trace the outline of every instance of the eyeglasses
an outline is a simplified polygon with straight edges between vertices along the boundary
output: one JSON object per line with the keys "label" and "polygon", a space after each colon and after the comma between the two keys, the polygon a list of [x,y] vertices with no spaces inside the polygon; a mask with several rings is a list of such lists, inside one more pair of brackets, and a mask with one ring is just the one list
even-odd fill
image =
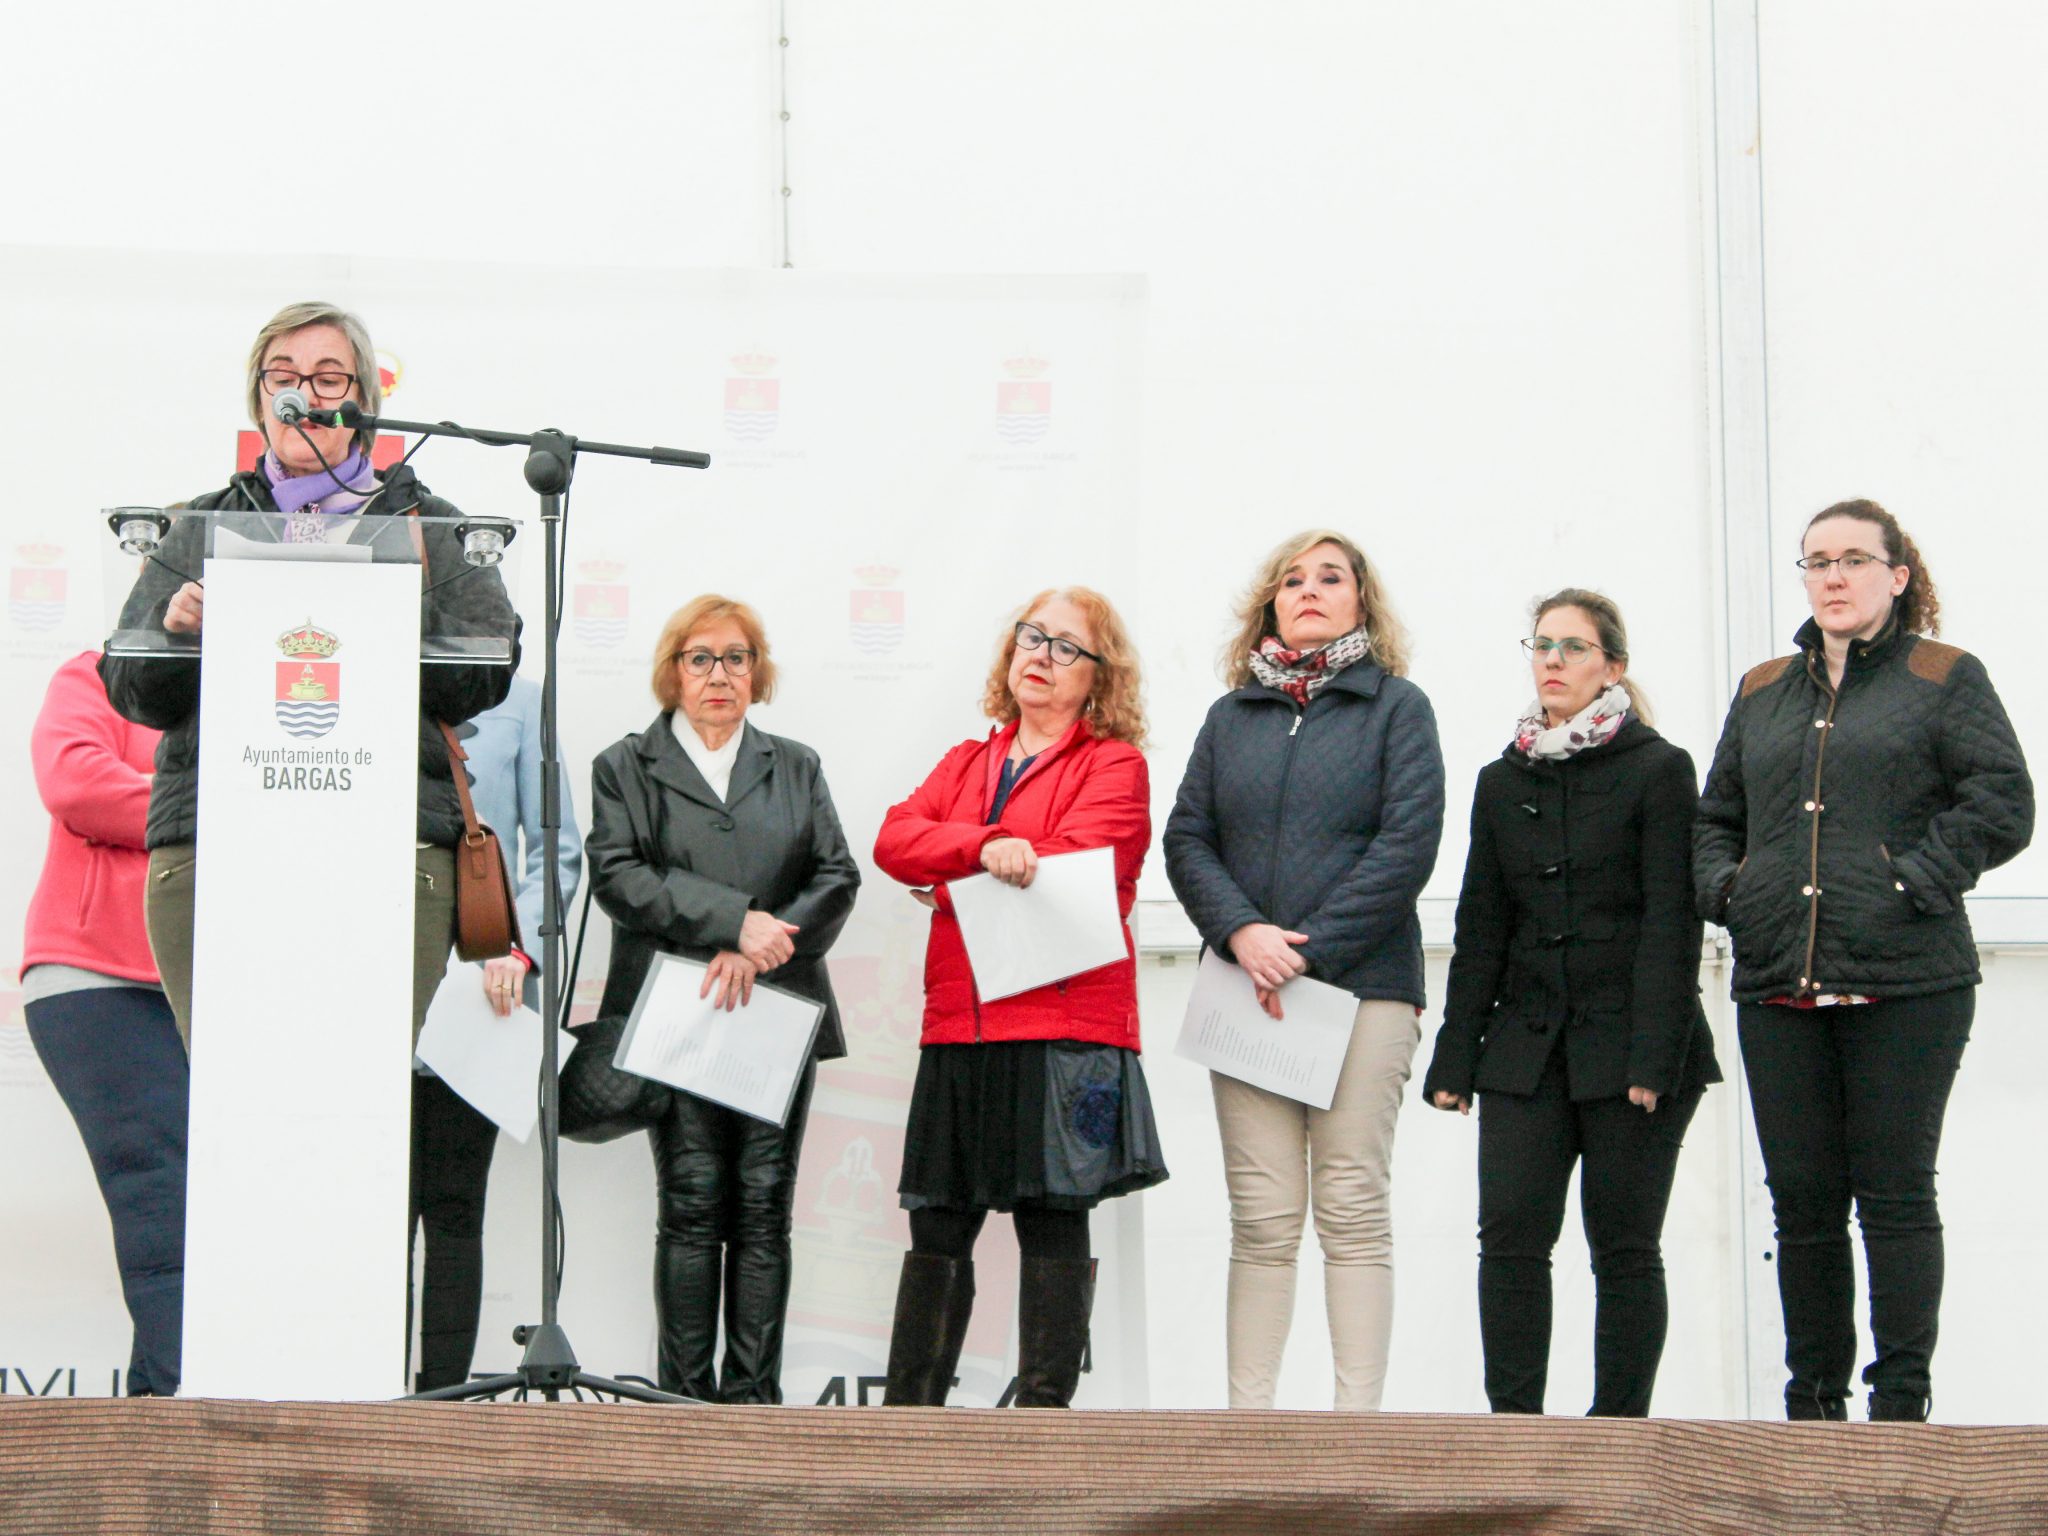
{"label": "eyeglasses", "polygon": [[357,375],[336,371],[324,371],[308,374],[285,368],[266,368],[259,375],[265,394],[274,395],[285,388],[307,387],[315,399],[331,401],[343,400],[357,381]]}
{"label": "eyeglasses", "polygon": [[1052,659],[1057,665],[1070,667],[1083,657],[1099,663],[1104,658],[1065,638],[1051,636],[1027,621],[1019,621],[1014,628],[1016,645],[1022,650],[1033,651],[1049,646]]}
{"label": "eyeglasses", "polygon": [[1839,566],[1845,576],[1852,577],[1871,566],[1889,564],[1878,556],[1858,551],[1831,558],[1817,557],[1802,557],[1794,563],[1802,570],[1806,582],[1819,582],[1825,580],[1831,567]]}
{"label": "eyeglasses", "polygon": [[1538,661],[1547,661],[1554,653],[1561,655],[1567,664],[1578,664],[1593,652],[1606,653],[1604,648],[1576,637],[1554,640],[1541,636],[1525,638],[1519,643]]}
{"label": "eyeglasses", "polygon": [[694,676],[707,676],[715,665],[721,665],[729,676],[744,676],[750,671],[756,653],[750,649],[734,648],[722,653],[699,649],[676,653],[676,659],[680,661],[688,673]]}

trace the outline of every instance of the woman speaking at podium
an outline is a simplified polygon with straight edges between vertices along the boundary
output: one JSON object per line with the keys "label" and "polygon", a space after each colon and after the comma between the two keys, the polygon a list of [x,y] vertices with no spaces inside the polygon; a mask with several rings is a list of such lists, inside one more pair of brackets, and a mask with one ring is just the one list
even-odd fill
{"label": "woman speaking at podium", "polygon": [[1138,662],[1119,616],[1100,593],[1075,588],[1038,594],[1002,637],[981,703],[998,728],[952,748],[915,792],[886,814],[875,848],[876,864],[932,905],[920,1058],[907,1121],[900,1193],[913,1240],[899,1279],[884,1401],[893,1405],[943,1405],[964,1341],[974,1295],[972,1249],[989,1210],[1012,1212],[1022,1256],[1016,1407],[1067,1407],[1078,1385],[1095,1282],[1087,1212],[1102,1199],[1142,1189],[1167,1177],[1140,1061],[1135,959],[1126,927],[1124,959],[993,1002],[979,993],[946,883],[986,873],[1014,887],[1029,887],[1042,856],[1111,847],[1119,907],[1127,922],[1151,833]]}
{"label": "woman speaking at podium", "polygon": [[[284,422],[271,405],[279,391],[296,388],[322,409],[353,401],[374,417],[382,403],[378,367],[368,331],[357,316],[329,304],[312,302],[286,306],[260,329],[249,352],[246,400],[268,448],[258,466],[186,504],[191,510],[252,513],[244,536],[288,543],[351,538],[354,519],[417,512],[432,519],[456,516],[453,505],[429,495],[405,472],[401,494],[391,495],[368,459],[373,430]],[[446,524],[421,527],[430,571],[468,574],[427,591],[422,600],[421,633],[503,638],[512,642],[511,665],[439,664],[421,667],[412,1010],[416,1038],[454,942],[454,849],[465,829],[439,722],[458,725],[503,700],[517,666],[519,622],[497,570],[465,566],[461,545]],[[190,1045],[198,787],[200,662],[197,656],[141,659],[106,656],[99,665],[113,708],[130,721],[161,731],[145,836],[149,857],[145,912],[150,945],[181,1035]],[[198,635],[203,627],[205,519],[176,521],[157,556],[145,562],[120,616],[120,628]]]}
{"label": "woman speaking at podium", "polygon": [[[771,699],[777,675],[761,620],[745,603],[705,594],[671,615],[656,645],[651,686],[663,713],[598,756],[592,768],[592,830],[586,846],[594,895],[614,924],[601,1016],[629,1013],[659,950],[705,963],[704,993],[729,1009],[747,1003],[757,977],[824,1007],[812,1053],[781,1126],[678,1090],[651,1132],[658,1187],[656,1274],[660,1387],[703,1401],[780,1404],[784,1320],[790,1294],[795,1183],[817,1060],[844,1056],[845,1044],[825,958],[851,912],[860,879],[814,751],[745,722],[750,705]],[[726,1334],[722,1374],[713,1373],[722,1299]]]}

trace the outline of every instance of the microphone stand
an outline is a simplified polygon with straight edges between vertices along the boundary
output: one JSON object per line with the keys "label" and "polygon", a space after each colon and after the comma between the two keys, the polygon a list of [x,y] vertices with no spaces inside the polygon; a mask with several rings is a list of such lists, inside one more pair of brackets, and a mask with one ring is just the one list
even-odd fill
{"label": "microphone stand", "polygon": [[545,553],[544,654],[541,725],[542,817],[546,878],[543,896],[541,991],[542,1056],[539,1127],[542,1162],[542,1321],[515,1328],[513,1337],[526,1351],[516,1371],[411,1395],[413,1400],[461,1400],[493,1398],[509,1391],[519,1400],[534,1392],[558,1402],[563,1391],[591,1390],[640,1402],[690,1404],[698,1400],[582,1371],[558,1315],[560,1258],[558,1028],[561,1018],[560,804],[556,653],[560,611],[558,555],[567,493],[579,451],[698,469],[710,467],[708,453],[661,447],[638,447],[583,441],[555,429],[516,434],[370,416],[351,403],[327,415],[335,424],[422,435],[459,437],[493,446],[525,446],[528,450],[523,477],[539,498]]}

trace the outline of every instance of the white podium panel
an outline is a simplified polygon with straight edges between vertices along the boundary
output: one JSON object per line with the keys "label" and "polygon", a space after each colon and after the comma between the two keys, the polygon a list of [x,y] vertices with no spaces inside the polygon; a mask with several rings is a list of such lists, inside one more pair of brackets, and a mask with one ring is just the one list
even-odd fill
{"label": "white podium panel", "polygon": [[206,1397],[376,1399],[403,1392],[418,726],[420,568],[409,565],[213,561],[205,565],[183,1394]]}

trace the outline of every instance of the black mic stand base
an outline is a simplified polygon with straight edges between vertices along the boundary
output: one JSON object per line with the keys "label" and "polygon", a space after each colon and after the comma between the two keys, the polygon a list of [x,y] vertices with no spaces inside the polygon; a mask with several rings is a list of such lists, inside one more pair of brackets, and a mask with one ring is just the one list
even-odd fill
{"label": "black mic stand base", "polygon": [[587,1390],[626,1401],[702,1406],[701,1400],[600,1376],[580,1370],[565,1330],[557,1323],[522,1325],[514,1330],[514,1340],[527,1346],[524,1358],[516,1371],[410,1395],[407,1401],[466,1401],[492,1399],[510,1393],[517,1402],[536,1394],[556,1402],[565,1391],[579,1398]]}

